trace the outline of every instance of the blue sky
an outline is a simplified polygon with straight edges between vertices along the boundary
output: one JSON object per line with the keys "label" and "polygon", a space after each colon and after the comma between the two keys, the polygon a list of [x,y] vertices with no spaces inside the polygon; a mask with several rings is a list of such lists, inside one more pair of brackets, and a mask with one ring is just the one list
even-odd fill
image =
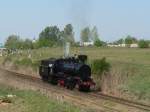
{"label": "blue sky", "polygon": [[1,0],[0,3],[0,42],[4,42],[10,34],[15,34],[19,35],[23,38],[32,38],[36,37],[37,39],[39,33],[47,26],[54,25],[58,25],[61,30],[66,24],[71,23],[74,27],[75,35],[77,40],[79,40],[80,31],[83,27],[88,26],[92,27],[92,26],[96,25],[99,30],[100,38],[106,41],[110,41],[118,39],[125,36],[129,34],[138,38],[150,39],[150,0]]}

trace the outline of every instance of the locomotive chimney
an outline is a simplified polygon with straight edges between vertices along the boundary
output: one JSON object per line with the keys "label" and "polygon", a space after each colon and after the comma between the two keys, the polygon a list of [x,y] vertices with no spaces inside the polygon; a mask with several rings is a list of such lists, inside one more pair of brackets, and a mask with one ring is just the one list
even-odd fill
{"label": "locomotive chimney", "polygon": [[70,43],[68,42],[66,42],[64,48],[64,57],[69,57],[70,53]]}

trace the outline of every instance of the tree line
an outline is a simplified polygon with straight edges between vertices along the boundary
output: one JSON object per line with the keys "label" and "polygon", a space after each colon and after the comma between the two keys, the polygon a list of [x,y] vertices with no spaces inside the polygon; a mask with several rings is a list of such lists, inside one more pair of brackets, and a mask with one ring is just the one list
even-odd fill
{"label": "tree line", "polygon": [[11,49],[31,49],[36,48],[47,47],[60,46],[64,43],[63,42],[67,41],[71,43],[72,44],[74,44],[75,40],[74,39],[74,35],[73,28],[71,24],[67,24],[69,25],[66,25],[63,31],[59,31],[61,30],[56,26],[49,26],[44,29],[39,35],[38,39],[35,41],[34,41],[30,39],[24,39],[24,40],[19,37],[21,36],[14,35],[10,35],[7,39],[5,43],[5,47]]}
{"label": "tree line", "polygon": [[[49,26],[44,29],[44,31],[43,29],[39,35],[38,39],[35,41],[34,41],[30,39],[23,39],[19,37],[21,36],[15,35],[10,35],[7,39],[5,43],[5,47],[11,49],[31,49],[45,47],[50,47],[61,46],[66,42],[72,43],[70,44],[73,46],[75,46],[79,45],[79,42],[76,42],[75,39],[74,30],[72,25],[71,24],[67,24],[62,31],[56,26]],[[94,42],[96,46],[102,46],[104,42],[100,41],[98,31],[96,27],[95,27],[91,29],[88,27],[86,27],[82,29],[80,37],[81,42],[89,42],[93,41]]]}
{"label": "tree line", "polygon": [[[64,28],[65,29],[61,30],[56,26],[49,26],[45,28],[40,32],[37,40],[35,41],[34,41],[30,39],[22,39],[20,36],[16,35],[10,35],[7,39],[5,43],[5,47],[9,49],[34,49],[44,47],[51,47],[64,46],[62,45],[66,42],[68,42],[73,46],[79,46],[79,42],[76,42],[75,40],[74,29],[72,25],[71,24],[67,24]],[[96,26],[92,27],[94,28],[87,27],[83,28],[80,33],[80,39],[81,43],[88,42],[94,42],[94,45],[98,47],[105,46],[107,45],[107,43],[101,40],[99,34],[98,35],[98,30]],[[149,47],[150,41],[144,40],[137,40],[136,38],[129,35],[124,39],[122,38],[110,44],[123,44],[123,43],[127,45],[127,47],[131,45],[131,44],[138,43],[139,47],[141,48],[145,48]]]}
{"label": "tree line", "polygon": [[149,48],[150,46],[150,40],[146,40],[142,39],[138,40],[138,39],[132,36],[128,35],[125,39],[123,38],[122,38],[118,40],[113,42],[112,44],[118,44],[116,45],[120,44],[124,44],[127,46],[125,47],[130,47],[132,43],[133,44],[137,44],[139,48]]}

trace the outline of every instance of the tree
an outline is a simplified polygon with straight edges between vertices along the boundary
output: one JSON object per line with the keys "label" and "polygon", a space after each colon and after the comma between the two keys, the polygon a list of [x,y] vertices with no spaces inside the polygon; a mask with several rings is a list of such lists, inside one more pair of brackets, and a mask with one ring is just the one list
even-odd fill
{"label": "tree", "polygon": [[58,27],[56,26],[49,26],[51,27],[46,27],[39,35],[39,39],[38,43],[39,47],[51,47],[58,44],[58,43],[60,39],[60,31]]}
{"label": "tree", "polygon": [[124,43],[124,39],[123,40],[122,38],[118,40],[112,43],[116,44],[123,44]]}
{"label": "tree", "polygon": [[22,43],[22,48],[25,49],[33,49],[33,45],[32,40],[28,39],[25,39]]}
{"label": "tree", "polygon": [[130,44],[128,45],[132,44],[132,37],[131,36],[127,36],[125,40],[125,44]]}
{"label": "tree", "polygon": [[82,42],[89,42],[90,40],[90,28],[89,27],[85,27],[81,32],[81,36],[80,37]]}
{"label": "tree", "polygon": [[138,40],[134,37],[132,37],[132,43],[138,43]]}
{"label": "tree", "polygon": [[67,24],[64,29],[64,31],[62,31],[62,36],[65,42],[70,42],[72,44],[76,43],[75,42],[74,36],[73,27],[71,24]]}
{"label": "tree", "polygon": [[7,39],[5,43],[5,47],[9,49],[17,49],[21,48],[21,45],[22,41],[19,36],[15,35],[10,35]]}
{"label": "tree", "polygon": [[131,44],[139,42],[137,40],[137,39],[129,35],[125,38],[125,44],[129,47]]}
{"label": "tree", "polygon": [[97,47],[101,47],[106,45],[107,44],[99,39],[98,39],[94,41],[94,45]]}
{"label": "tree", "polygon": [[149,46],[149,42],[145,40],[140,40],[138,43],[139,48],[148,48]]}
{"label": "tree", "polygon": [[99,37],[98,31],[96,26],[95,25],[91,32],[91,35],[90,36],[92,41],[96,41],[100,38]]}

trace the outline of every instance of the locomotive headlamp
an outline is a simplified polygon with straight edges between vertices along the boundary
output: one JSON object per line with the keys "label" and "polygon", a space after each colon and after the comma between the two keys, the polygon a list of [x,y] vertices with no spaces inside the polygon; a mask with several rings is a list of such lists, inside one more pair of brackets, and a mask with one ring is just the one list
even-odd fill
{"label": "locomotive headlamp", "polygon": [[49,64],[50,69],[53,65],[54,64]]}

